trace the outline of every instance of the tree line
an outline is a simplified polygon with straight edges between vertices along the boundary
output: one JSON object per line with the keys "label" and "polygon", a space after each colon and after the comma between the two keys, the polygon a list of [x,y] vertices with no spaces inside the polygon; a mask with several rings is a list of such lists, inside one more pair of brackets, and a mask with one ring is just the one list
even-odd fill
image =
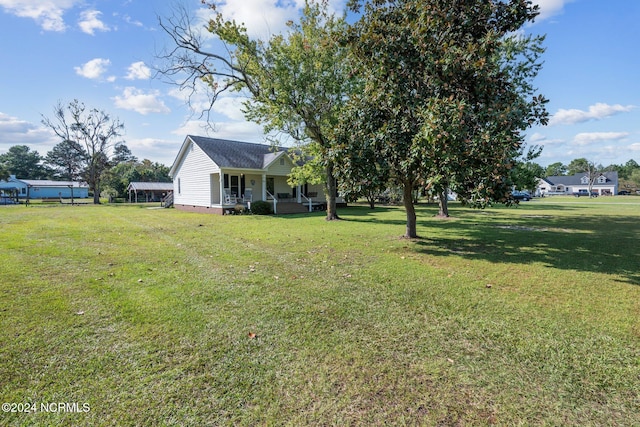
{"label": "tree line", "polygon": [[43,124],[52,129],[62,141],[44,156],[24,145],[11,146],[6,153],[0,155],[0,179],[7,180],[11,174],[20,179],[45,179],[71,181],[86,181],[93,196],[94,203],[100,203],[101,194],[116,197],[125,195],[128,184],[133,181],[152,182],[171,182],[167,166],[146,159],[139,161],[132,153],[124,141],[120,140],[125,126],[117,119],[113,119],[103,111],[88,108],[76,99],[65,105],[59,103],[55,106],[53,119],[43,117]]}

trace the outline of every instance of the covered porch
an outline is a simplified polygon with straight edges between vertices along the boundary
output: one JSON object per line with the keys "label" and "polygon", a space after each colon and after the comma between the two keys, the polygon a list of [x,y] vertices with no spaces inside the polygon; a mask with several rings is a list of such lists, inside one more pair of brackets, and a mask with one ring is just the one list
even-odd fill
{"label": "covered porch", "polygon": [[256,173],[251,171],[233,170],[222,169],[219,173],[210,174],[211,202],[211,208],[220,209],[222,214],[229,213],[243,207],[250,209],[251,203],[260,200],[272,203],[274,213],[278,213],[278,204],[296,204],[304,206],[306,211],[316,210],[324,207],[324,196],[321,192],[321,186],[302,185],[293,187],[288,184],[288,175],[278,175],[266,173]]}

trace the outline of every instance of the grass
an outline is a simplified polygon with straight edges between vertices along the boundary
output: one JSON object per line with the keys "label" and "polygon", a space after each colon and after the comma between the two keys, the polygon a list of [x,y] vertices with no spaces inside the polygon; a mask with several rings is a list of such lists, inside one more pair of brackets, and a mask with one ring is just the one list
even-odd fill
{"label": "grass", "polygon": [[[403,240],[404,212],[399,208],[354,207],[340,211],[344,221],[326,223],[322,214],[274,217],[202,215],[132,206],[10,206],[0,208],[2,268],[0,272],[0,402],[37,403],[37,413],[0,413],[1,425],[499,425],[640,425],[640,245],[640,199],[615,197],[595,199],[553,198],[479,211],[453,206],[451,220],[434,219],[435,206],[418,207],[420,240]],[[41,412],[40,403],[71,402],[90,405],[87,412]]]}

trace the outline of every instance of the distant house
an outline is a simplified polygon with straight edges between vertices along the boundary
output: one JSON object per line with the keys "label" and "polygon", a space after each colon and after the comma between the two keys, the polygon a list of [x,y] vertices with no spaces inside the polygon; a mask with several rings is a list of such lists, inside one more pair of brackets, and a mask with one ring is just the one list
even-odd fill
{"label": "distant house", "polygon": [[[589,187],[589,178],[587,173],[583,172],[570,176],[551,176],[539,179],[536,195],[540,196],[555,195],[570,195],[584,191],[588,191]],[[615,195],[618,191],[618,173],[614,171],[612,172],[604,172],[599,175],[594,182],[591,190],[599,195]]]}
{"label": "distant house", "polygon": [[173,182],[132,182],[127,186],[127,191],[129,195],[129,203],[148,202],[155,202],[162,201],[169,193],[173,192]]}
{"label": "distant house", "polygon": [[8,181],[0,181],[0,190],[5,194],[17,195],[18,199],[49,199],[62,198],[66,199],[77,198],[88,198],[89,185],[83,182],[69,181],[36,180],[17,179],[15,175],[11,175]]}
{"label": "distant house", "polygon": [[168,174],[173,178],[173,202],[176,209],[223,214],[232,210],[239,204],[247,206],[259,199],[273,203],[275,213],[300,212],[324,208],[324,199],[321,185],[290,186],[287,181],[288,176],[295,165],[285,148],[275,148],[268,145],[202,137],[189,135],[185,139]]}

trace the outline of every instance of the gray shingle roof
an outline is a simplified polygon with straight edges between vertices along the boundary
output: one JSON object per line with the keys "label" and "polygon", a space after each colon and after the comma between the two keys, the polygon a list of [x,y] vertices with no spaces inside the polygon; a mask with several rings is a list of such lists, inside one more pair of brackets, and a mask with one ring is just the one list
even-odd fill
{"label": "gray shingle roof", "polygon": [[[188,137],[206,153],[220,168],[262,169],[277,157],[277,153],[274,152],[274,148],[270,145],[235,141],[188,135]],[[287,151],[281,147],[276,147],[276,151]]]}
{"label": "gray shingle roof", "polygon": [[129,187],[128,185],[128,190],[141,191],[173,191],[173,182],[130,182]]}
{"label": "gray shingle roof", "polygon": [[[588,173],[584,172],[569,176],[549,176],[545,178],[546,181],[553,185],[561,184],[566,186],[570,186],[583,185],[581,179]],[[607,178],[607,183],[617,183],[618,179],[618,174],[617,170],[612,172],[605,172],[601,173]]]}

